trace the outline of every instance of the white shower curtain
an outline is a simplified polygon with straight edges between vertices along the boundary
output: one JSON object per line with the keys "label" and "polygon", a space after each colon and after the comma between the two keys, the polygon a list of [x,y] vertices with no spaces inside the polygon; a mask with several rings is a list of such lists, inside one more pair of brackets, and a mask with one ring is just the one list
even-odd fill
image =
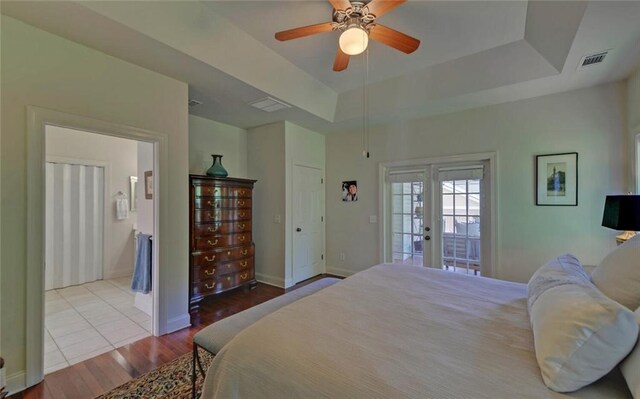
{"label": "white shower curtain", "polygon": [[46,162],[46,241],[45,258],[46,275],[45,290],[75,285],[102,279],[103,267],[104,201],[104,168],[100,167]]}

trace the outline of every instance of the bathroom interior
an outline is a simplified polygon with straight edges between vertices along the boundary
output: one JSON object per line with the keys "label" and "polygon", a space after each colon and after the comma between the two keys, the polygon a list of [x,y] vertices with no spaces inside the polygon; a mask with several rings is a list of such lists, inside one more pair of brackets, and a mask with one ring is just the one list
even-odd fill
{"label": "bathroom interior", "polygon": [[54,126],[46,126],[45,265],[45,375],[152,335],[153,301],[151,279],[154,220],[153,183],[154,144]]}

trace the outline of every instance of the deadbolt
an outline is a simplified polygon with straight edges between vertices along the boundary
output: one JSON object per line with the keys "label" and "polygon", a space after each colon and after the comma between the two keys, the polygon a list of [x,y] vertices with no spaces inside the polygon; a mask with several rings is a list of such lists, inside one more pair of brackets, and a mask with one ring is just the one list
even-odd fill
{"label": "deadbolt", "polygon": [[296,227],[296,231],[298,232],[301,232],[302,230],[302,229],[298,227],[297,229]]}
{"label": "deadbolt", "polygon": [[431,237],[427,235],[427,236],[424,237],[425,240],[428,241],[432,238]]}
{"label": "deadbolt", "polygon": [[425,231],[428,232],[431,230],[430,227],[426,226],[428,227],[425,227]]}

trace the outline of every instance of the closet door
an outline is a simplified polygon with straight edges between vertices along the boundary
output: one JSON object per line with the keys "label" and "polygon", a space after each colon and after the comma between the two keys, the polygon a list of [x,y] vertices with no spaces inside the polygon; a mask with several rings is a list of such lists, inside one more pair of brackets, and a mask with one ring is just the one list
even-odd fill
{"label": "closet door", "polygon": [[102,279],[103,267],[104,201],[104,167],[77,165],[47,162],[46,167],[46,208],[45,289],[50,290]]}

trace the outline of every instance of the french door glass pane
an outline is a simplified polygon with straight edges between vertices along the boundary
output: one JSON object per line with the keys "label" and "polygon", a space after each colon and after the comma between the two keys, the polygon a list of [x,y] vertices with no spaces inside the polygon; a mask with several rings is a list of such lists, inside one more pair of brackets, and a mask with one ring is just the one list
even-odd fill
{"label": "french door glass pane", "polygon": [[479,275],[481,271],[480,236],[481,217],[480,196],[480,180],[441,181],[442,227],[442,268],[451,271]]}
{"label": "french door glass pane", "polygon": [[413,182],[395,182],[391,183],[391,187],[392,199],[391,203],[392,207],[391,212],[392,216],[392,262],[418,265],[422,265],[423,245],[423,239],[422,235],[423,225],[423,181],[415,181]]}

